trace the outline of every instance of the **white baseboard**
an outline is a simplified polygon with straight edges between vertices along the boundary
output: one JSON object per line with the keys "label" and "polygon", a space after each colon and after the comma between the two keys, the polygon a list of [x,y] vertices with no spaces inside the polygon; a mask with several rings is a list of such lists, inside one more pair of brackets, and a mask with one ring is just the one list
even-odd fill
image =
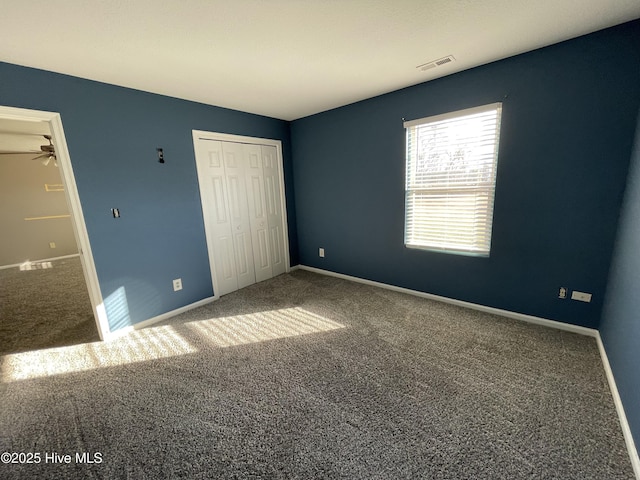
{"label": "white baseboard", "polygon": [[636,479],[640,480],[640,459],[627,419],[614,377],[605,348],[599,333],[597,334],[596,339],[607,379],[613,398],[627,448]]}
{"label": "white baseboard", "polygon": [[212,296],[193,303],[151,318],[115,331],[110,333],[105,340],[111,340],[118,337],[139,329],[147,327],[185,312],[210,303],[218,299],[218,296]]}
{"label": "white baseboard", "polygon": [[309,271],[391,290],[433,300],[473,309],[531,323],[594,337],[596,340],[614,402],[633,469],[637,480],[640,480],[640,459],[631,432],[605,349],[598,330],[574,325],[509,311],[458,300],[386,284],[303,265],[299,265],[298,268]]}
{"label": "white baseboard", "polygon": [[553,328],[594,337],[598,337],[598,331],[594,329],[565,323],[533,316],[482,305],[427,293],[360,278],[307,266],[299,265],[299,269],[310,271],[321,274],[331,276],[395,291],[437,301],[455,305],[501,316]]}
{"label": "white baseboard", "polygon": [[[79,253],[73,254],[62,256],[43,259],[32,260],[28,260],[29,263],[50,262],[70,258],[78,257],[81,255]],[[22,262],[17,264],[7,265],[0,266],[0,270],[4,269],[15,268],[19,267],[28,262]]]}

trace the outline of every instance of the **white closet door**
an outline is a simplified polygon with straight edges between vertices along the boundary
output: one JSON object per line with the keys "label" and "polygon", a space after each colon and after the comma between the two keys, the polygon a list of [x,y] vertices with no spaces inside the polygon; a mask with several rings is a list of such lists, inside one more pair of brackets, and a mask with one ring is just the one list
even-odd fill
{"label": "white closet door", "polygon": [[212,270],[215,274],[217,295],[223,295],[238,289],[231,222],[227,200],[227,191],[223,157],[222,142],[210,140],[199,140],[198,145],[197,158],[204,219],[208,240],[208,247]]}
{"label": "white closet door", "polygon": [[243,144],[246,170],[246,183],[253,250],[253,256],[256,280],[259,282],[273,277],[270,255],[269,235],[267,209],[265,204],[264,181],[260,146],[253,144]]}
{"label": "white closet door", "polygon": [[283,273],[286,271],[284,246],[285,242],[283,229],[284,217],[282,209],[281,194],[283,187],[280,183],[280,173],[278,169],[277,151],[275,146],[262,145],[261,148],[267,215],[267,220],[269,231],[270,256],[272,273],[273,277]]}
{"label": "white closet door", "polygon": [[224,168],[226,177],[227,193],[235,258],[238,288],[243,288],[256,282],[251,235],[251,230],[245,180],[245,164],[242,143],[223,142],[222,146],[224,158]]}
{"label": "white closet door", "polygon": [[284,214],[282,204],[281,165],[276,146],[261,144],[248,137],[238,137],[238,141],[226,140],[234,136],[220,134],[220,138],[205,138],[216,134],[194,131],[194,143],[211,271],[215,294],[221,296],[260,281],[267,279],[285,272],[287,260],[285,252],[286,239],[284,233]]}

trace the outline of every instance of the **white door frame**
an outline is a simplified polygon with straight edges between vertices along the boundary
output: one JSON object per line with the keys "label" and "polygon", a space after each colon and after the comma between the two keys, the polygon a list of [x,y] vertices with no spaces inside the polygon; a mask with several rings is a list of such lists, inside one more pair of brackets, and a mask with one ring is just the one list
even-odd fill
{"label": "white door frame", "polygon": [[83,213],[74,176],[60,114],[55,112],[51,112],[0,106],[0,119],[5,119],[35,122],[47,122],[52,136],[52,141],[55,146],[56,156],[65,193],[70,210],[71,222],[78,247],[85,280],[94,315],[99,336],[103,340],[107,339],[111,334],[101,292]]}
{"label": "white door frame", "polygon": [[[197,157],[198,153],[197,143],[199,139],[249,144],[272,146],[276,147],[276,152],[278,165],[281,196],[280,197],[282,213],[282,229],[284,240],[285,272],[290,273],[289,237],[288,237],[287,214],[285,192],[282,146],[282,142],[278,140],[221,133],[196,130],[192,130],[194,149],[194,155],[198,177],[200,192],[201,203],[204,208],[202,191],[203,187],[202,183],[203,175],[201,175]],[[219,298],[216,278],[213,251],[213,241],[205,223],[205,233],[210,264],[211,276],[214,292],[214,300]]]}

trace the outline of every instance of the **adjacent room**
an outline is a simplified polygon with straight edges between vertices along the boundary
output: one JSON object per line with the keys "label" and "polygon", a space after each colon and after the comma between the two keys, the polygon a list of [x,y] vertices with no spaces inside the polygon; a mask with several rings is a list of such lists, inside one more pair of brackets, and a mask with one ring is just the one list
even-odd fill
{"label": "adjacent room", "polygon": [[[193,1],[90,3],[74,0],[62,2],[11,2],[0,17],[0,328],[0,478],[225,478],[640,479],[640,374],[638,370],[640,259],[640,4],[632,0],[450,2],[405,0],[325,2]],[[36,18],[46,19],[47,28],[24,29]]]}
{"label": "adjacent room", "polygon": [[2,310],[2,321],[0,325],[0,355],[36,349],[77,344],[100,340],[88,295],[60,172],[49,130],[43,123],[4,119],[0,123],[0,144],[4,153],[0,153],[0,201],[3,206],[0,213],[5,234],[0,237],[0,274]]}

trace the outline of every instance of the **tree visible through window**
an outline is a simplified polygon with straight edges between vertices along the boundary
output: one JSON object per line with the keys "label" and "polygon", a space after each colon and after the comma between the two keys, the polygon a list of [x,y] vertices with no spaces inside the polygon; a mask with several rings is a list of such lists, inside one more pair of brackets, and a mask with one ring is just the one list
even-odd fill
{"label": "tree visible through window", "polygon": [[405,244],[409,247],[485,256],[489,255],[490,248],[501,113],[501,103],[489,105],[411,121],[404,123],[407,130],[406,173]]}

